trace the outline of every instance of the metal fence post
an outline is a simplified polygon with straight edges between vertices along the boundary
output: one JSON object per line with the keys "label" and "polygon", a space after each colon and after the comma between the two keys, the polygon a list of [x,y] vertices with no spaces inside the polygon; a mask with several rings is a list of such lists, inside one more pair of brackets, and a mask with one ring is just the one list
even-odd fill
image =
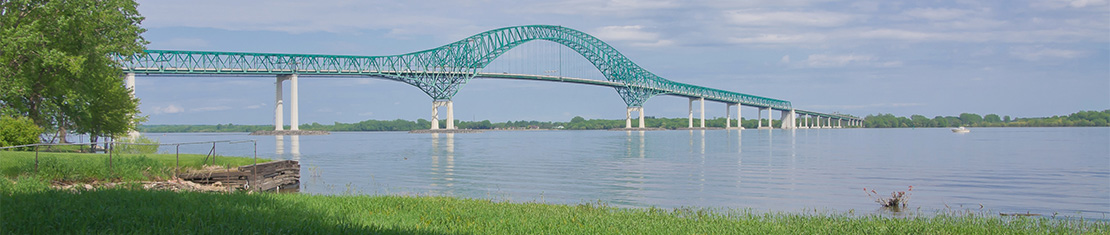
{"label": "metal fence post", "polygon": [[[216,143],[214,140],[212,143],[212,147],[210,151],[210,154],[212,158],[212,165],[216,165],[215,155],[216,155],[215,151]],[[204,164],[203,162],[202,165]],[[205,163],[207,163],[206,161]]]}
{"label": "metal fence post", "polygon": [[175,173],[179,173],[180,165],[180,161],[179,152],[180,144],[176,144],[175,147],[175,157],[176,161],[175,168]]}
{"label": "metal fence post", "polygon": [[36,174],[38,173],[39,161],[39,147],[37,144],[35,147],[35,162],[34,169]]}
{"label": "metal fence post", "polygon": [[110,176],[113,172],[114,173],[112,157],[112,153],[114,148],[114,144],[109,142],[108,145],[108,149],[107,149],[109,156],[109,170]]}
{"label": "metal fence post", "polygon": [[[254,145],[254,163],[252,171],[252,179],[257,179],[257,141],[255,140],[256,141],[252,141]],[[250,185],[256,187],[258,186],[256,185]]]}

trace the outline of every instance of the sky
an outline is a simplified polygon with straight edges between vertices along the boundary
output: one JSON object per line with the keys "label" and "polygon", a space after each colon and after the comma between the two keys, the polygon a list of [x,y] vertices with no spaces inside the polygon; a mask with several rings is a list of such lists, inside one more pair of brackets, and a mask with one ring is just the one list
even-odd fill
{"label": "sky", "polygon": [[[1110,5],[1107,0],[914,1],[755,0],[751,1],[618,0],[604,1],[566,0],[524,1],[366,1],[341,0],[139,1],[148,49],[382,56],[407,53],[438,47],[487,30],[516,25],[559,25],[587,32],[607,42],[643,68],[673,81],[791,101],[795,108],[829,113],[836,112],[863,117],[874,114],[956,116],[963,112],[1020,117],[1064,115],[1083,110],[1110,110]],[[148,124],[274,124],[275,77],[164,77],[139,75],[135,89]],[[572,117],[624,119],[626,106],[613,88],[537,81],[474,79],[453,98],[456,119],[503,121],[516,120],[569,121]],[[431,99],[415,87],[399,82],[374,78],[301,77],[299,83],[300,123],[322,123],[431,118]],[[687,117],[687,98],[658,95],[644,103],[645,115],[660,117]],[[706,102],[706,117],[725,117],[724,103]],[[756,118],[756,108],[742,108],[744,119]],[[539,61],[543,58],[502,58],[493,63],[510,63],[514,59]],[[289,112],[289,82],[285,82],[285,112]]]}

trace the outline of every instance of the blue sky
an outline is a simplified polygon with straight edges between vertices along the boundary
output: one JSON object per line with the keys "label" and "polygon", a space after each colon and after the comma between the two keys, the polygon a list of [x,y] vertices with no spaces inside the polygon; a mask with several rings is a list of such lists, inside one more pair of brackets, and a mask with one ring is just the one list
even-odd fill
{"label": "blue sky", "polygon": [[[1064,115],[1077,111],[1110,109],[1110,4],[1105,0],[955,1],[837,1],[825,0],[723,1],[573,0],[523,1],[191,1],[139,1],[150,49],[361,55],[392,55],[434,48],[486,30],[509,26],[535,24],[560,25],[581,30],[605,40],[641,66],[670,80],[791,101],[796,108],[861,116],[885,112],[897,115],[954,116],[964,112],[1029,117]],[[136,84],[143,114],[149,116],[148,124],[273,124],[274,78],[246,77],[139,77]],[[566,121],[573,117],[623,119],[625,105],[613,89],[583,85],[507,80],[472,80],[454,98],[456,119],[501,121],[512,120]],[[431,99],[416,88],[403,83],[371,78],[305,78],[300,81],[301,123],[355,122],[368,119],[430,119]],[[686,117],[687,99],[660,95],[644,104],[647,116]],[[708,102],[706,117],[724,117],[725,104]],[[744,107],[744,118],[754,118],[756,109]],[[511,63],[512,59],[504,58],[494,63]]]}

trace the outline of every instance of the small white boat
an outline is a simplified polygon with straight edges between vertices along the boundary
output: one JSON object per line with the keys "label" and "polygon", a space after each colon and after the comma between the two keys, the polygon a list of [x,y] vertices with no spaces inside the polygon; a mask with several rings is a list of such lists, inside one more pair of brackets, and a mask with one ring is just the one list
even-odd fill
{"label": "small white boat", "polygon": [[955,133],[968,133],[970,130],[964,127],[961,126],[957,128],[952,128],[951,131]]}

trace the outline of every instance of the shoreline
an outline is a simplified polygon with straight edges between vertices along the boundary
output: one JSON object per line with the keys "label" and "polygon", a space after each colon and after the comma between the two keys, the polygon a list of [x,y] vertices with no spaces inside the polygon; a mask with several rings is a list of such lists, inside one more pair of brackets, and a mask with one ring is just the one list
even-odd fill
{"label": "shoreline", "polygon": [[[722,130],[767,130],[766,128],[762,129],[750,128],[739,129],[734,127],[726,129],[722,127],[708,127],[704,129],[700,128],[676,128],[672,129],[662,128],[647,128],[641,129],[637,128],[625,129],[627,128],[604,129],[507,129],[458,129],[461,130],[470,130],[482,132],[494,132],[533,131],[637,131],[641,130],[660,131],[704,130],[709,130],[713,131]],[[952,127],[855,127],[846,127],[844,128],[798,128],[792,130],[848,130],[871,129],[887,130],[892,129],[939,129],[950,130]],[[1039,127],[1015,126],[1013,127],[966,127],[969,129],[1003,129],[1038,128],[1110,128],[1110,126],[1049,126]],[[144,134],[165,134],[186,133],[209,134],[231,134],[244,133],[249,134],[252,132],[232,132],[140,132]],[[329,131],[328,134],[340,133],[393,132],[413,132],[411,131]],[[784,130],[779,127],[770,130]],[[420,133],[423,133],[424,129],[420,129]]]}

